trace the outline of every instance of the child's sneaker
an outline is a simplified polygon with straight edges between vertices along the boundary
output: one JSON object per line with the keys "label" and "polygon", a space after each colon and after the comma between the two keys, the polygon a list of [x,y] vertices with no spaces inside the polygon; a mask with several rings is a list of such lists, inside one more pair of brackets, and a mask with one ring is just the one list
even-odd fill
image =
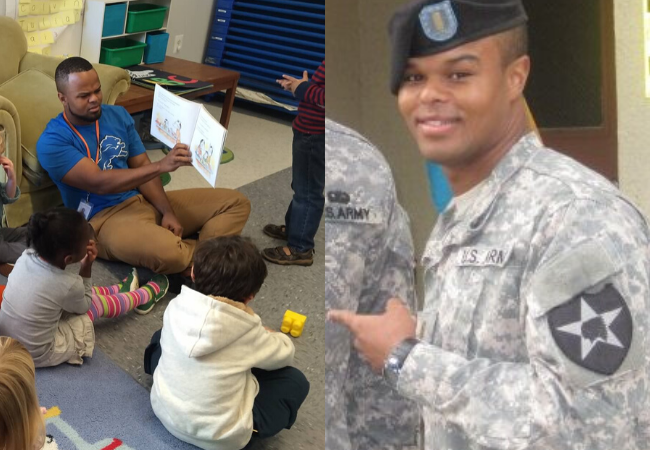
{"label": "child's sneaker", "polygon": [[127,277],[123,279],[120,285],[119,293],[125,293],[137,290],[139,287],[139,279],[136,267],[134,267]]}
{"label": "child's sneaker", "polygon": [[135,312],[142,315],[148,314],[152,310],[156,303],[166,295],[169,287],[169,282],[167,276],[162,274],[157,274],[142,288],[152,290],[154,294],[148,302],[135,308]]}

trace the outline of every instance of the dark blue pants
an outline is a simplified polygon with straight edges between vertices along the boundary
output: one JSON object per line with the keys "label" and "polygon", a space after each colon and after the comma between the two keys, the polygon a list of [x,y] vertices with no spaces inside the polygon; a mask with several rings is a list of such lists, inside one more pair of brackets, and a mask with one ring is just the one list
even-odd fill
{"label": "dark blue pants", "polygon": [[253,412],[253,425],[254,431],[251,440],[245,448],[250,448],[255,441],[276,435],[283,429],[290,429],[296,419],[298,410],[308,394],[310,385],[303,373],[297,369],[291,366],[272,371],[267,371],[253,367],[252,372],[258,381],[260,390],[254,401]]}
{"label": "dark blue pants", "polygon": [[302,253],[314,248],[314,238],[318,229],[324,208],[325,158],[325,134],[307,134],[293,129],[294,136],[292,148],[292,187],[294,195],[285,216],[285,222],[288,238],[288,246],[293,248]]}

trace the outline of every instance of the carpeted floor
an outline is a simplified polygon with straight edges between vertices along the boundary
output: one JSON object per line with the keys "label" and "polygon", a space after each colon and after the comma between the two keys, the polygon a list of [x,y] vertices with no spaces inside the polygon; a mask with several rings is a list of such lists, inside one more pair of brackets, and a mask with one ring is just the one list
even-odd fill
{"label": "carpeted floor", "polygon": [[[92,359],[88,359],[82,367],[67,365],[37,370],[37,387],[41,404],[49,409],[46,415],[47,433],[53,437],[59,450],[84,450],[113,448],[139,450],[195,450],[195,447],[178,440],[168,433],[153,413],[149,403],[149,392],[137,383],[125,372],[117,366],[101,351],[96,351]],[[110,446],[115,439],[122,443],[118,447]]]}
{"label": "carpeted floor", "polygon": [[[304,372],[311,384],[310,393],[299,413],[298,418],[293,428],[261,443],[255,449],[324,449],[324,233],[322,223],[316,238],[316,255],[314,265],[310,267],[285,267],[268,264],[269,274],[263,287],[251,306],[262,319],[266,326],[279,329],[284,312],[287,308],[308,316],[302,337],[294,340],[296,347],[295,366]],[[153,379],[143,371],[143,354],[152,334],[161,327],[164,310],[173,296],[169,293],[147,316],[141,316],[132,313],[116,319],[101,320],[95,325],[98,346],[113,361],[149,390]],[[239,188],[252,202],[252,212],[243,234],[251,238],[259,248],[282,245],[280,241],[273,240],[262,233],[262,227],[267,223],[283,223],[284,214],[292,195],[290,185],[292,172],[289,168]],[[111,285],[127,275],[129,267],[120,263],[98,261],[93,268],[93,281],[95,285]],[[146,281],[152,273],[140,269],[141,279]]]}

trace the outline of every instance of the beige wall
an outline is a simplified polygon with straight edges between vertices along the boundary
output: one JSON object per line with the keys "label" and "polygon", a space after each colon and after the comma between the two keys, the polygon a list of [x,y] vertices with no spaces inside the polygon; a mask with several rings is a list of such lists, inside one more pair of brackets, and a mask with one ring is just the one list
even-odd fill
{"label": "beige wall", "polygon": [[644,54],[644,33],[643,20],[644,0],[615,0],[616,65],[618,114],[618,151],[620,187],[631,199],[639,205],[646,215],[650,215],[650,148],[650,99],[645,98],[644,64],[648,61]]}
{"label": "beige wall", "polygon": [[379,147],[391,165],[395,176],[399,199],[411,218],[417,256],[421,255],[424,245],[434,223],[435,215],[431,200],[423,162],[396,109],[395,100],[388,89],[389,50],[387,32],[387,23],[396,6],[406,0],[327,0],[326,28],[326,48],[328,65],[327,116],[357,129]]}
{"label": "beige wall", "polygon": [[[195,62],[203,62],[203,58],[213,19],[215,0],[172,0],[172,5],[171,14],[168,21],[168,32],[170,36],[167,51],[167,55]],[[177,53],[173,53],[173,49],[175,36],[183,34],[183,43],[181,51]]]}
{"label": "beige wall", "polygon": [[359,10],[357,0],[328,0],[326,7],[326,39],[327,73],[326,107],[328,117],[361,131],[361,88],[359,50]]}

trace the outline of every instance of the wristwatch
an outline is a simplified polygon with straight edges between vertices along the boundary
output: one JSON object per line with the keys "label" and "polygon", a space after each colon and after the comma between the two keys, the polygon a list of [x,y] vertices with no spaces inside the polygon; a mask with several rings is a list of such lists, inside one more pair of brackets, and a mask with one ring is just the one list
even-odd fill
{"label": "wristwatch", "polygon": [[407,338],[395,346],[385,361],[382,374],[384,378],[393,389],[397,389],[397,382],[404,363],[411,351],[420,341],[414,338]]}

